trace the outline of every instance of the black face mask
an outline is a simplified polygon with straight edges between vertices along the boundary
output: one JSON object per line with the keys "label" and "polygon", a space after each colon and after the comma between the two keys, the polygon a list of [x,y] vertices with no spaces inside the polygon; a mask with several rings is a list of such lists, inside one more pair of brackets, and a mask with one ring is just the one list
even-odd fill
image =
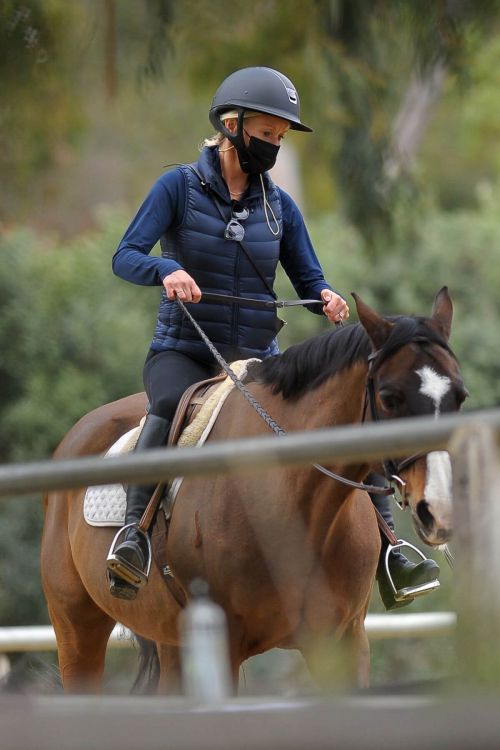
{"label": "black face mask", "polygon": [[280,147],[269,142],[249,135],[249,141],[248,146],[240,143],[235,144],[240,164],[242,171],[248,174],[261,174],[271,169],[275,164]]}

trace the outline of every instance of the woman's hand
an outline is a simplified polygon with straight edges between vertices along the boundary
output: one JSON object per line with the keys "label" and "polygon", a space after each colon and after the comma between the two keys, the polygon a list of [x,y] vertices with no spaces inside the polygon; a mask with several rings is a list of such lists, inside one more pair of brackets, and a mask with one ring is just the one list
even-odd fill
{"label": "woman's hand", "polygon": [[202,294],[200,289],[192,277],[188,273],[183,270],[178,270],[166,276],[163,280],[163,285],[167,294],[168,299],[172,300],[177,297],[184,302],[191,302],[196,303],[200,301]]}
{"label": "woman's hand", "polygon": [[321,298],[325,303],[323,310],[324,313],[331,323],[341,323],[349,318],[349,308],[345,300],[339,295],[329,289],[323,289],[321,292]]}

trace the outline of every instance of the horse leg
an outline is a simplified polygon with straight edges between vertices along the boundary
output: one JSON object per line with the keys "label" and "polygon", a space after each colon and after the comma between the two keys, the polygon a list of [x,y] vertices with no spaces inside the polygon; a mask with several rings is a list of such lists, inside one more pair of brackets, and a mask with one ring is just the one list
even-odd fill
{"label": "horse leg", "polygon": [[370,674],[371,670],[370,655],[370,646],[368,637],[364,625],[365,613],[354,619],[345,632],[340,642],[340,647],[346,648],[350,656],[351,672],[348,684],[359,689],[367,689],[370,685]]}
{"label": "horse leg", "polygon": [[178,695],[182,693],[181,678],[181,650],[178,646],[174,646],[158,643],[157,648],[159,661],[160,673],[158,687],[158,692],[162,694],[169,694]]}
{"label": "horse leg", "polygon": [[115,622],[93,604],[88,596],[86,599],[73,600],[75,607],[74,611],[78,620],[68,620],[67,614],[58,607],[53,605],[49,605],[49,615],[53,624],[57,642],[59,666],[64,690],[69,693],[99,693],[102,689],[102,678],[104,670],[107,644]]}
{"label": "horse leg", "polygon": [[45,579],[44,586],[48,604],[49,615],[56,635],[60,673],[65,692],[76,693],[89,693],[101,691],[107,643],[115,622],[96,605],[85,590],[74,569],[67,565],[64,572],[64,590],[59,586],[55,587]]}
{"label": "horse leg", "polygon": [[355,651],[356,669],[356,683],[358,688],[368,688],[370,684],[370,669],[371,665],[370,658],[370,646],[368,636],[364,624],[364,616],[355,621],[351,629],[352,633],[351,636],[353,643],[353,647]]}
{"label": "horse leg", "polygon": [[[368,687],[370,674],[370,654],[369,643],[364,624],[365,617],[369,601],[370,589],[345,576],[343,580],[332,581],[329,587],[324,580],[322,586],[319,577],[310,582],[310,596],[302,632],[298,633],[297,642],[314,680],[327,691]],[[351,598],[361,604],[353,611]],[[340,564],[335,568],[340,571]],[[366,579],[371,582],[371,575]]]}
{"label": "horse leg", "polygon": [[347,628],[343,634],[339,637],[338,633],[310,633],[306,636],[302,632],[298,645],[299,650],[304,658],[310,674],[319,689],[326,692],[333,692],[349,690],[353,688],[365,688],[369,686],[370,670],[370,654],[368,638],[360,620]]}
{"label": "horse leg", "polygon": [[244,662],[249,656],[246,646],[246,640],[240,628],[234,620],[228,619],[228,638],[229,662],[231,682],[234,696],[238,694],[241,667]]}
{"label": "horse leg", "polygon": [[60,671],[64,689],[68,692],[101,692],[107,643],[115,622],[97,606],[87,592],[74,565],[67,533],[62,530],[64,527],[53,522],[59,515],[54,507],[48,508],[42,543],[41,558],[42,582],[48,606],[49,615],[56,635]]}
{"label": "horse leg", "polygon": [[321,567],[311,573],[308,589],[307,605],[304,611],[304,630],[307,636],[304,640],[304,656],[313,676],[318,678],[326,689],[339,689],[368,686],[370,667],[369,645],[364,625],[380,549],[380,539],[376,520],[367,494],[356,491],[344,501],[328,531],[322,550]]}

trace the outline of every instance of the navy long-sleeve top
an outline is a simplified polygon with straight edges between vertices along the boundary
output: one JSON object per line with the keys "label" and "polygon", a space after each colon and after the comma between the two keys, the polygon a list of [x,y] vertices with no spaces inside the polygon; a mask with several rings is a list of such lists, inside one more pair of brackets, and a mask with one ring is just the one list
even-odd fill
{"label": "navy long-sleeve top", "polygon": [[[121,278],[140,285],[161,285],[165,277],[182,268],[190,274],[202,291],[270,299],[269,288],[273,285],[277,261],[281,263],[300,298],[320,299],[320,291],[331,286],[326,282],[299,209],[287,193],[274,185],[266,173],[262,184],[258,176],[250,176],[249,186],[241,201],[250,211],[245,224],[245,243],[257,266],[269,284],[267,289],[237,242],[225,239],[224,232],[233,204],[221,173],[218,149],[205,147],[196,166],[183,165],[161,176],[154,185],[127,230],[113,258],[113,270]],[[192,307],[192,314],[221,352],[233,356],[266,356],[278,352],[275,337],[275,313],[227,305],[211,305],[203,300]],[[204,358],[204,351],[191,326],[186,326],[175,301],[168,300],[163,289],[158,319],[152,346],[154,350],[173,349]],[[151,250],[162,237],[162,257],[151,255]],[[264,208],[263,190],[269,207],[267,219]],[[314,312],[322,313],[321,305],[309,308]]]}
{"label": "navy long-sleeve top", "polygon": [[[161,285],[164,278],[182,267],[179,263],[172,259],[155,256],[149,254],[160,238],[173,223],[180,224],[185,210],[186,190],[183,176],[181,170],[173,170],[161,176],[153,186],[124,235],[113,258],[113,272],[123,279],[139,285]],[[283,232],[280,250],[280,261],[285,271],[291,280],[300,298],[318,297],[322,289],[332,288],[325,280],[301,213],[294,201],[285,191],[278,187],[282,206]]]}

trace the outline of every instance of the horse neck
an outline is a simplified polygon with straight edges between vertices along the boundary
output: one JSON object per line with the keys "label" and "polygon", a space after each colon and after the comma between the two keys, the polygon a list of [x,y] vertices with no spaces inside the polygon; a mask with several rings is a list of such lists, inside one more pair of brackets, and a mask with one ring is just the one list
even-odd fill
{"label": "horse neck", "polygon": [[366,387],[367,363],[360,362],[347,369],[343,370],[327,380],[317,388],[306,393],[299,399],[291,403],[285,402],[281,403],[288,431],[318,429],[324,427],[358,423],[362,421]]}
{"label": "horse neck", "polygon": [[[283,425],[287,427],[287,431],[316,429],[326,427],[358,423],[362,422],[366,388],[367,364],[360,362],[330,378],[317,388],[309,392],[292,404],[282,403],[283,413]],[[292,506],[302,519],[313,547],[322,555],[333,538],[330,533],[334,523],[347,498],[353,495],[352,488],[325,476],[312,466],[294,467],[290,484],[296,491],[288,493],[286,501],[290,511]],[[367,473],[367,465],[362,463],[347,466],[330,461],[327,465],[332,471],[355,481],[362,481]]]}

